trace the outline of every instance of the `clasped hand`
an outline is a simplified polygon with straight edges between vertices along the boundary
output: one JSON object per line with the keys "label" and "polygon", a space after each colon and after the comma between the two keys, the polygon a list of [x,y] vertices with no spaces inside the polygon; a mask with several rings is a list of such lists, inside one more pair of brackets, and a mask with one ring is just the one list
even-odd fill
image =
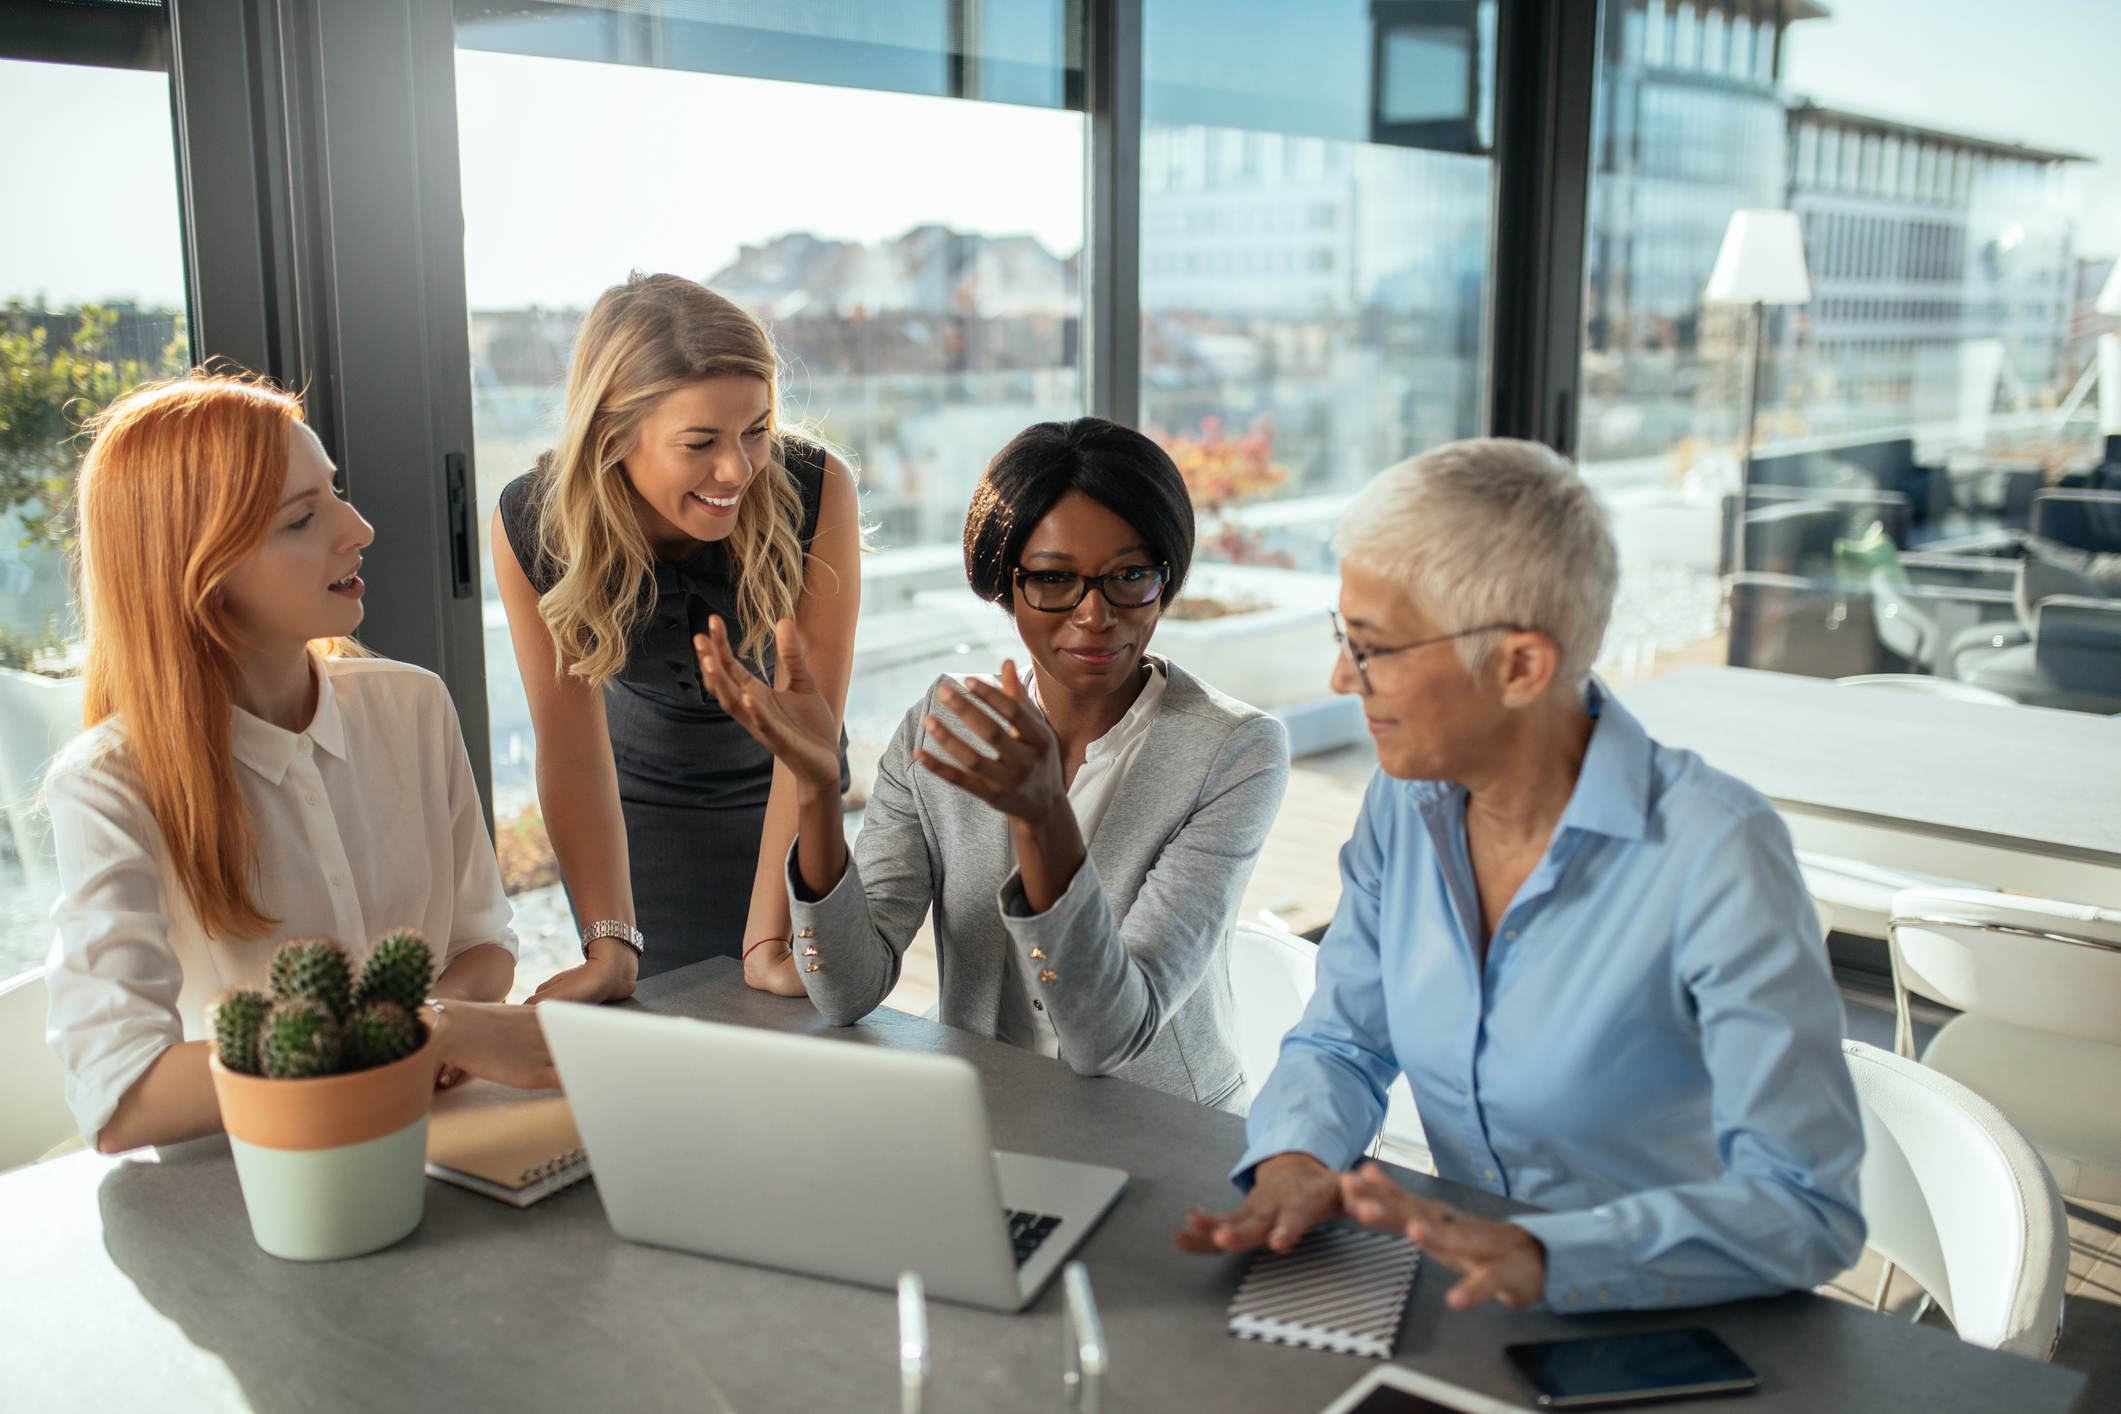
{"label": "clasped hand", "polygon": [[964,689],[945,683],[938,688],[938,697],[957,723],[989,749],[985,754],[948,728],[941,718],[930,713],[921,724],[933,747],[915,750],[914,759],[933,774],[982,800],[1005,815],[1029,823],[1044,823],[1066,804],[1067,794],[1057,736],[1031,701],[1012,659],[1002,663],[999,686],[969,678]]}
{"label": "clasped hand", "polygon": [[1463,1278],[1448,1292],[1447,1303],[1455,1310],[1467,1310],[1492,1297],[1513,1310],[1524,1310],[1541,1299],[1546,1283],[1546,1253],[1538,1239],[1516,1224],[1479,1218],[1447,1205],[1419,1198],[1396,1185],[1375,1162],[1365,1162],[1347,1173],[1336,1173],[1308,1154],[1285,1152],[1256,1166],[1254,1187],[1237,1209],[1219,1216],[1192,1209],[1174,1239],[1183,1250],[1201,1254],[1244,1251],[1263,1245],[1273,1252],[1288,1252],[1312,1226],[1346,1215],[1371,1228],[1398,1232]]}

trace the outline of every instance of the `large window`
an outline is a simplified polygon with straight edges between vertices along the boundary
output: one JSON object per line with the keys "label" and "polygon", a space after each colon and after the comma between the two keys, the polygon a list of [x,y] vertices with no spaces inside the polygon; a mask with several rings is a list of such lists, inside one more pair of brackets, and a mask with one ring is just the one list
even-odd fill
{"label": "large window", "polygon": [[[2056,511],[2106,460],[2092,386],[2091,306],[2121,233],[2111,124],[2067,82],[2039,83],[1986,48],[1991,13],[1973,5],[1932,6],[1914,26],[1905,7],[1712,0],[1615,0],[1607,5],[1593,141],[1580,459],[1616,514],[1626,573],[1606,670],[1622,680],[1681,661],[1715,661],[1827,677],[1908,671],[2017,691],[1992,654],[2033,649],[2010,592],[2027,529],[2100,549],[2098,526]],[[1733,212],[1764,208],[1796,212],[1811,299],[1754,310],[1704,298]],[[2089,15],[2039,5],[1995,41],[2072,31]],[[2121,40],[2104,12],[2084,44]],[[1753,448],[1742,506],[1736,496],[1748,431]],[[2046,700],[2046,705],[2099,707],[2099,696]],[[1747,382],[1754,388],[1753,423],[1744,427]]]}
{"label": "large window", "polygon": [[1147,0],[1144,6],[1140,292],[1142,425],[1172,450],[1194,491],[1204,562],[1158,646],[1229,693],[1288,714],[1299,752],[1364,739],[1359,714],[1329,699],[1333,648],[1324,617],[1336,594],[1329,535],[1356,490],[1378,470],[1433,445],[1483,431],[1484,299],[1490,219],[1494,5],[1471,4],[1242,4]]}
{"label": "large window", "polygon": [[[0,229],[0,790],[7,828],[0,835],[0,982],[41,964],[49,948],[56,881],[39,801],[43,766],[80,729],[82,641],[68,552],[73,542],[71,494],[82,451],[80,423],[128,388],[188,365],[185,274],[172,143],[170,82],[165,72],[0,59],[0,129],[19,136],[0,153],[0,189],[12,197]],[[80,179],[91,162],[98,179]]]}
{"label": "large window", "polygon": [[[1057,0],[907,4],[765,8],[753,5],[557,6],[527,19],[460,5],[458,79],[481,538],[500,490],[553,444],[575,332],[599,292],[635,268],[685,274],[738,301],[767,323],[788,368],[787,410],[856,467],[872,537],[847,715],[857,808],[876,760],[906,707],[941,670],[991,670],[1015,642],[1006,621],[966,589],[958,546],[970,493],[990,455],[1029,422],[1078,416],[1085,131],[1080,110],[1079,16]],[[572,935],[535,804],[533,735],[486,547],[486,655],[498,842],[528,948],[523,978],[567,957]]]}

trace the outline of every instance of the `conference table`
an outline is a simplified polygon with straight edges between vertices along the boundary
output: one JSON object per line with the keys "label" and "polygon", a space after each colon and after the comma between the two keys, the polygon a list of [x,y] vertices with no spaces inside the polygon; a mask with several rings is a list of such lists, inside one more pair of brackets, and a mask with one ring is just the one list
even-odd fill
{"label": "conference table", "polygon": [[1971,703],[1889,688],[1843,686],[1827,680],[1731,667],[1695,666],[1621,688],[1618,697],[1659,743],[1687,749],[1763,793],[1788,823],[1797,849],[2037,895],[2121,908],[2121,719],[2056,709]]}
{"label": "conference table", "polygon": [[[423,1226],[391,1249],[323,1265],[278,1261],[254,1246],[226,1141],[214,1137],[128,1160],[84,1153],[0,1176],[0,1403],[10,1410],[307,1411],[885,1411],[899,1408],[895,1295],[619,1241],[587,1182],[523,1210],[430,1181]],[[1225,1207],[1234,1197],[1225,1175],[1245,1145],[1242,1120],[1119,1080],[1077,1077],[1059,1062],[886,1009],[849,1028],[827,1028],[807,1003],[749,990],[735,962],[717,959],[646,980],[631,1004],[661,1012],[967,1058],[979,1071],[997,1146],[1127,1169],[1132,1183],[1083,1248],[1111,1353],[1104,1409],[1317,1412],[1372,1366],[1365,1359],[1229,1338],[1224,1313],[1247,1259],[1183,1255],[1170,1237],[1188,1206]],[[1804,1293],[1693,1310],[1580,1316],[1444,1308],[1448,1272],[1425,1262],[1396,1344],[1397,1361],[1494,1396],[1529,1403],[1501,1348],[1507,1343],[1702,1324],[1713,1328],[1764,1377],[1755,1411],[2066,1411],[2086,1382],[2077,1372],[1963,1345],[1946,1332]],[[1056,1281],[1027,1312],[1010,1316],[930,1302],[929,1411],[1054,1411],[1063,1407],[1061,1294]],[[1478,1190],[1399,1170],[1409,1188],[1493,1217],[1523,1208]]]}

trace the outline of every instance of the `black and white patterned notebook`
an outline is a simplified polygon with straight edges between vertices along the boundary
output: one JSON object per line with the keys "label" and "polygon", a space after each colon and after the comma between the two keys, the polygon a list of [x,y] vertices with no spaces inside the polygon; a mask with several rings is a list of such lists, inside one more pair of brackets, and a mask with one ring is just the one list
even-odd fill
{"label": "black and white patterned notebook", "polygon": [[1403,1310],[1419,1265],[1421,1251],[1399,1234],[1376,1232],[1346,1224],[1335,1224],[1312,1229],[1289,1253],[1262,1253],[1247,1272],[1229,1308],[1229,1331],[1234,1336],[1383,1359],[1391,1356]]}

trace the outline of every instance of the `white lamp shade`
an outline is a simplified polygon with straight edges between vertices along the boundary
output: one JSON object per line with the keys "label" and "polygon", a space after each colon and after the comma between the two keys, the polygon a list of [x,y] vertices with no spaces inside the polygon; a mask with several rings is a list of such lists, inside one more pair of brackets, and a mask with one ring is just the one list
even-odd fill
{"label": "white lamp shade", "polygon": [[2094,311],[2101,315],[2121,315],[2121,259],[2117,259],[2108,277],[2094,303]]}
{"label": "white lamp shade", "polygon": [[1806,304],[1811,300],[1811,287],[1805,263],[1801,225],[1797,213],[1785,210],[1737,210],[1732,216],[1703,297],[1710,303]]}

